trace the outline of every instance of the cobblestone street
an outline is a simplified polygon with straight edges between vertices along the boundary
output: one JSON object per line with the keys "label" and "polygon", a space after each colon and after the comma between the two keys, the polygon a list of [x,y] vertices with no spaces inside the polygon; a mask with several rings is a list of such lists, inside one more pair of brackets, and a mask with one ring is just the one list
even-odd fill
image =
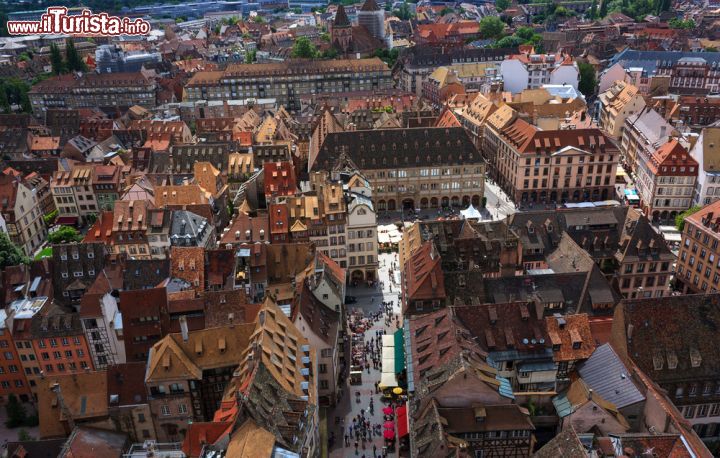
{"label": "cobblestone street", "polygon": [[[375,383],[380,381],[381,369],[375,369],[371,363],[369,371],[363,370],[361,385],[351,385],[347,379],[344,386],[343,395],[338,404],[328,415],[328,431],[334,433],[335,441],[329,453],[329,457],[351,457],[355,456],[369,458],[382,456],[382,450],[384,442],[381,428],[380,435],[372,434],[372,441],[366,441],[363,449],[362,441],[358,442],[357,453],[355,447],[355,440],[350,439],[349,446],[345,446],[344,436],[348,431],[348,426],[352,424],[352,419],[360,414],[362,408],[366,418],[370,419],[371,425],[383,424],[383,420],[381,395],[375,392]],[[379,305],[385,302],[393,302],[393,310],[394,316],[400,316],[399,298],[398,294],[399,284],[391,284],[389,272],[392,261],[397,263],[397,257],[396,253],[380,255],[379,279],[384,285],[383,289],[362,287],[348,288],[348,295],[356,297],[358,302],[348,305],[348,315],[355,311],[362,311],[366,317],[379,311]],[[386,320],[381,317],[378,321],[374,321],[370,329],[365,331],[365,342],[375,337],[377,331],[392,333],[396,330],[394,318],[390,325],[386,327]],[[372,397],[374,405],[374,414],[369,416],[369,405]],[[344,429],[336,422],[336,418],[343,418]],[[360,393],[360,403],[356,402],[356,392]],[[399,456],[395,453],[387,456]],[[396,281],[399,276],[395,273]]]}

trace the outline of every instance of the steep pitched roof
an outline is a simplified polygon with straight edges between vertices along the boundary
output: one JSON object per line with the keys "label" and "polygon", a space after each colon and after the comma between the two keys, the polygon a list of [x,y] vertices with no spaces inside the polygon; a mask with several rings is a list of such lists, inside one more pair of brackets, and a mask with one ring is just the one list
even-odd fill
{"label": "steep pitched roof", "polygon": [[663,385],[677,381],[685,381],[690,378],[705,379],[716,378],[720,370],[720,354],[716,349],[717,331],[720,327],[720,293],[696,295],[672,296],[648,299],[625,300],[616,308],[613,326],[613,345],[621,355],[631,357],[638,367],[656,382]]}
{"label": "steep pitched roof", "polygon": [[366,0],[364,4],[362,6],[360,10],[361,11],[380,11],[380,7],[378,5],[375,0]]}
{"label": "steep pitched roof", "polygon": [[237,365],[240,353],[246,350],[252,333],[255,327],[254,323],[242,323],[234,325],[192,331],[188,332],[188,340],[184,340],[181,334],[176,333],[167,335],[153,346],[149,360],[146,381],[156,381],[183,378],[198,380],[202,379],[202,371],[205,370]]}
{"label": "steep pitched roof", "polygon": [[350,27],[351,25],[350,21],[345,10],[344,6],[342,4],[338,6],[333,24],[334,28],[346,27]]}

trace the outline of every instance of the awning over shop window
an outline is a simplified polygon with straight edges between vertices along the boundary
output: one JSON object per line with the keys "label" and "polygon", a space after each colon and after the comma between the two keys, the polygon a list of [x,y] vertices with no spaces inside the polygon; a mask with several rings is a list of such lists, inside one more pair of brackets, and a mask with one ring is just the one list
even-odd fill
{"label": "awning over shop window", "polygon": [[402,373],[405,369],[405,363],[404,338],[403,329],[399,329],[394,333],[394,337],[395,363],[395,373]]}
{"label": "awning over shop window", "polygon": [[408,425],[407,410],[406,406],[401,406],[396,409],[397,433],[398,437],[401,438],[408,435]]}
{"label": "awning over shop window", "polygon": [[378,387],[382,389],[389,388],[393,388],[398,386],[397,380],[394,373],[382,373],[380,383]]}

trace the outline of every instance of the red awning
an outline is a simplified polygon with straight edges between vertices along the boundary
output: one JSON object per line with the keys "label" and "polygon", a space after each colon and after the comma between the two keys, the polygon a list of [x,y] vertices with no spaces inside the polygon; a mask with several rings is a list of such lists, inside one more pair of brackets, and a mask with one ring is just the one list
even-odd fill
{"label": "red awning", "polygon": [[401,438],[408,435],[408,425],[407,410],[406,406],[401,406],[396,409],[397,427],[397,433],[399,438]]}
{"label": "red awning", "polygon": [[55,224],[60,225],[69,225],[73,226],[77,224],[78,220],[78,218],[74,216],[60,216],[55,219]]}

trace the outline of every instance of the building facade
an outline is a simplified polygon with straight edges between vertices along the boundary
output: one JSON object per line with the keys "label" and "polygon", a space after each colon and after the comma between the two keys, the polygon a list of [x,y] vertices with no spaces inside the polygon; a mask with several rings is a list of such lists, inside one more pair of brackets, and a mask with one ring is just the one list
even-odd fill
{"label": "building facade", "polygon": [[641,207],[645,213],[653,222],[662,221],[674,222],[676,215],[688,209],[692,204],[697,177],[698,164],[676,138],[664,144],[648,155],[645,149],[640,150],[637,162],[636,185]]}
{"label": "building facade", "polygon": [[541,88],[543,84],[564,85],[570,85],[577,90],[579,79],[579,69],[571,56],[560,54],[543,54],[526,53],[512,56],[501,63],[500,69],[505,91],[517,93],[527,89]]}
{"label": "building facade", "polygon": [[720,250],[718,246],[720,242],[720,200],[706,206],[701,210],[686,218],[683,230],[676,270],[676,289],[687,294],[713,292],[720,290]]}
{"label": "building facade", "polygon": [[331,170],[343,152],[373,185],[373,198],[378,212],[387,211],[466,206],[471,204],[479,206],[484,193],[485,161],[464,130],[459,128],[418,128],[344,132],[328,134],[316,161],[310,164],[311,170]]}
{"label": "building facade", "polygon": [[626,118],[638,112],[645,106],[645,102],[637,87],[629,83],[622,81],[616,81],[609,89],[598,96],[600,104],[599,125],[609,136],[615,139],[620,139],[622,135],[622,131]]}
{"label": "building facade", "polygon": [[377,58],[353,60],[290,60],[278,63],[248,64],[232,64],[223,72],[197,72],[185,87],[184,99],[188,101],[209,100],[226,100],[251,97],[258,98],[276,98],[278,103],[290,109],[300,109],[300,98],[311,94],[359,91],[373,91],[389,89],[392,85],[391,72],[387,65]]}
{"label": "building facade", "polygon": [[498,183],[515,202],[520,204],[577,202],[607,200],[614,196],[615,176],[620,153],[612,142],[598,128],[568,130],[541,130],[518,118],[514,112],[508,112],[501,109],[492,116],[485,130],[485,150]]}
{"label": "building facade", "polygon": [[11,241],[23,250],[26,255],[32,256],[45,240],[47,236],[47,230],[43,221],[41,208],[36,191],[30,188],[23,182],[13,176],[3,175],[0,178],[0,196],[2,208],[2,215]]}
{"label": "building facade", "polygon": [[156,102],[155,95],[156,83],[139,72],[137,73],[110,73],[104,74],[86,73],[81,76],[69,75],[64,75],[53,77],[34,85],[28,94],[33,111],[36,116],[42,116],[48,108],[104,108],[129,107],[137,105],[149,108],[154,107]]}

